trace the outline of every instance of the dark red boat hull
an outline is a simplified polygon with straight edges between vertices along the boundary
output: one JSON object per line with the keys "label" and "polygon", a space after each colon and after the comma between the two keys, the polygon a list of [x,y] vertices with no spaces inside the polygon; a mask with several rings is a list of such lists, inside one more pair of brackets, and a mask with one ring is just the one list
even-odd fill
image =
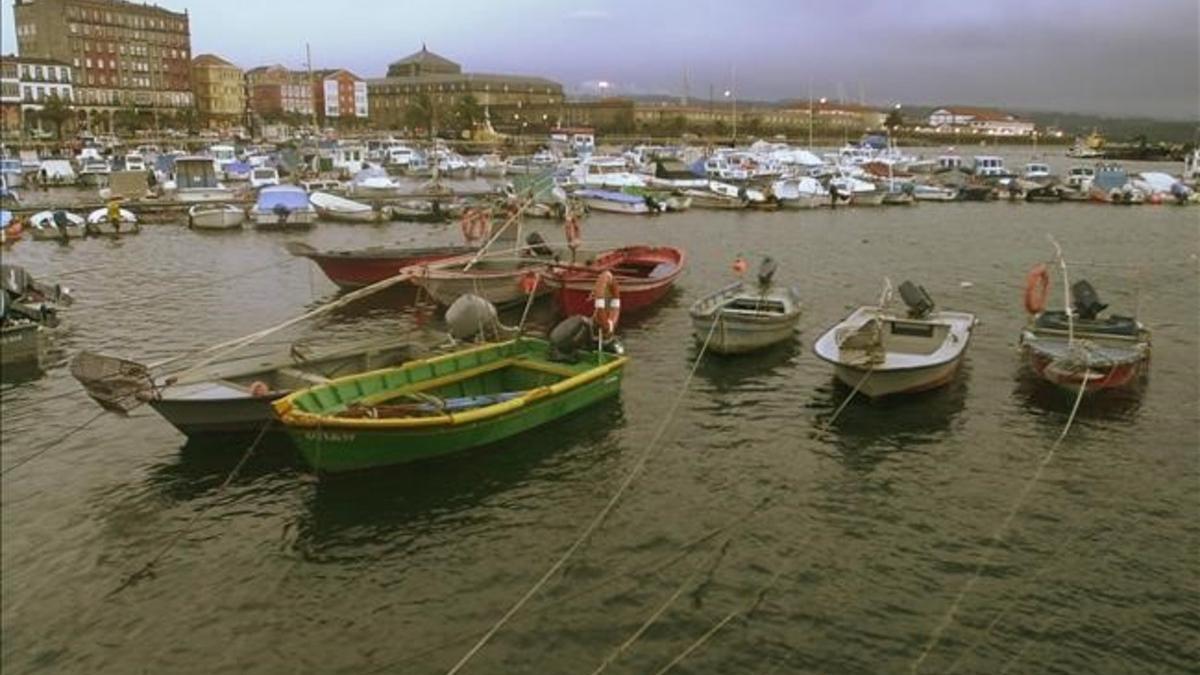
{"label": "dark red boat hull", "polygon": [[[635,312],[659,301],[665,296],[682,273],[686,256],[682,250],[670,247],[632,246],[604,252],[597,255],[591,265],[557,266],[552,268],[546,282],[555,288],[555,296],[561,312],[565,315],[591,315],[594,307],[593,289],[600,273],[606,270],[613,272],[619,288],[622,312]],[[657,276],[645,277],[622,274],[622,267],[631,265],[663,266],[665,272]]]}
{"label": "dark red boat hull", "polygon": [[301,254],[317,264],[330,280],[344,290],[360,288],[394,276],[404,267],[429,263],[456,256],[474,252],[475,248],[462,246],[402,250],[394,249],[375,252],[369,250],[328,252],[314,251]]}
{"label": "dark red boat hull", "polygon": [[1148,361],[1144,359],[1121,364],[1099,372],[1094,370],[1084,386],[1085,374],[1081,372],[1061,372],[1053,369],[1051,358],[1029,351],[1030,366],[1038,376],[1070,392],[1077,392],[1082,384],[1087,393],[1128,387],[1136,383],[1144,371]]}

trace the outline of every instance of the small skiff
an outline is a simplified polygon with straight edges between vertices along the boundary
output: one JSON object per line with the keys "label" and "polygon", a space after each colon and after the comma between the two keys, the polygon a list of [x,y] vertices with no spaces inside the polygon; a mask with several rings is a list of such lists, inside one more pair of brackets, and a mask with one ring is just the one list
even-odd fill
{"label": "small skiff", "polygon": [[292,255],[308,258],[318,265],[328,278],[342,289],[356,289],[378,282],[396,275],[404,267],[424,264],[473,253],[478,249],[470,246],[454,245],[423,247],[383,247],[375,246],[361,249],[345,250],[319,250],[301,242],[288,242],[287,249]]}
{"label": "small skiff", "polygon": [[613,249],[601,252],[579,264],[554,263],[543,281],[554,290],[559,308],[564,315],[590,315],[593,310],[592,292],[600,274],[605,271],[611,272],[619,288],[622,312],[634,312],[657,302],[668,293],[683,272],[686,260],[685,252],[679,248],[638,245]]}
{"label": "small skiff", "polygon": [[86,237],[86,222],[84,218],[76,214],[64,211],[43,211],[34,214],[29,218],[28,223],[34,240],[62,240]]}
{"label": "small skiff", "polygon": [[886,305],[861,307],[824,333],[814,344],[813,351],[817,357],[833,365],[837,379],[871,398],[928,390],[950,383],[959,367],[977,320],[971,313],[937,310],[922,287],[906,282],[900,286],[900,292],[909,309],[907,313],[896,312]]}
{"label": "small skiff", "polygon": [[405,463],[448,454],[501,441],[532,428],[545,425],[618,394],[627,357],[585,350],[574,361],[552,360],[550,344],[537,338],[520,339],[470,348],[442,356],[411,362],[402,366],[342,378],[294,393],[275,402],[274,411],[308,464],[318,472],[336,473]]}
{"label": "small skiff", "polygon": [[708,341],[708,350],[720,354],[735,354],[756,351],[793,338],[801,313],[801,305],[798,292],[794,287],[781,287],[773,284],[774,262],[764,261],[757,283],[736,282],[698,300],[690,308],[694,334],[701,343]]}
{"label": "small skiff", "polygon": [[191,206],[188,211],[189,218],[188,223],[190,228],[205,230],[228,230],[242,227],[246,217],[245,211],[241,207],[229,204],[213,203],[204,203]]}
{"label": "small skiff", "polygon": [[93,210],[87,217],[87,232],[91,235],[109,235],[116,236],[128,234],[135,234],[140,232],[140,226],[136,215],[127,209],[119,209],[119,223],[110,222],[107,208]]}
{"label": "small skiff", "polygon": [[370,205],[358,202],[325,192],[314,192],[309,197],[310,202],[316,209],[319,216],[325,220],[356,223],[378,223],[390,219],[390,214],[387,207],[377,209]]}

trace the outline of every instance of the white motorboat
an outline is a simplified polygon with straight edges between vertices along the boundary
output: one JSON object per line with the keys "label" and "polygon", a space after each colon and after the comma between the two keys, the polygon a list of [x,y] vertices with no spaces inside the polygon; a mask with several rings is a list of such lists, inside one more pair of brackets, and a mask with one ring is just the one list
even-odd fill
{"label": "white motorboat", "polygon": [[871,398],[928,390],[950,383],[959,367],[977,320],[971,313],[938,310],[923,288],[906,281],[898,289],[909,310],[904,314],[889,308],[890,287],[880,305],[860,307],[827,331],[814,343],[813,350],[817,357],[833,365],[838,380]]}
{"label": "white motorboat", "polygon": [[145,158],[140,154],[135,152],[124,155],[124,171],[131,171],[145,172],[147,169]]}
{"label": "white motorboat", "polygon": [[914,200],[921,201],[950,202],[958,199],[958,189],[954,187],[914,183],[913,193]]}
{"label": "white motorboat", "polygon": [[475,176],[495,178],[503,177],[507,172],[507,164],[499,155],[493,154],[477,157],[473,163]]}
{"label": "white motorboat", "polygon": [[0,177],[3,177],[5,184],[10,188],[22,187],[24,180],[24,173],[20,159],[9,157],[0,157]]}
{"label": "white motorboat", "polygon": [[349,185],[348,194],[355,197],[394,197],[400,192],[400,184],[387,175],[386,171],[377,167],[368,167],[357,173]]}
{"label": "white motorboat", "polygon": [[303,189],[293,185],[277,185],[263,188],[259,193],[258,200],[249,215],[258,229],[290,229],[310,227],[316,221],[317,213]]}
{"label": "white motorboat", "polygon": [[232,200],[233,191],[220,183],[217,178],[217,171],[212,158],[203,156],[181,156],[174,159],[174,195],[177,200],[186,203],[213,202],[227,202]]}
{"label": "white motorboat", "polygon": [[197,204],[190,207],[188,212],[189,218],[188,223],[190,228],[206,230],[225,230],[239,228],[243,225],[246,215],[242,207],[230,204],[211,203],[213,204]]}
{"label": "white motorboat", "polygon": [[1146,197],[1145,193],[1134,185],[1125,169],[1117,164],[1098,164],[1089,191],[1090,198],[1095,201],[1113,204],[1131,205],[1144,203]]}
{"label": "white motorboat", "polygon": [[665,206],[649,198],[611,190],[586,189],[574,192],[572,196],[583,201],[590,210],[629,215],[643,215],[665,211]]}
{"label": "white motorboat", "polygon": [[388,219],[390,215],[386,207],[377,209],[372,206],[324,192],[315,192],[308,196],[310,203],[315,207],[320,218],[333,221],[377,223]]}
{"label": "white motorboat", "polygon": [[81,163],[77,179],[80,184],[87,187],[103,187],[107,185],[111,170],[109,163],[103,159],[87,159]]}
{"label": "white motorboat", "polygon": [[33,240],[49,240],[62,241],[75,238],[83,238],[86,234],[86,220],[80,215],[65,211],[60,210],[56,211],[44,211],[33,214],[28,220],[28,224]]}
{"label": "white motorboat", "polygon": [[805,176],[794,178],[783,178],[774,182],[771,188],[772,192],[782,207],[791,209],[814,208],[828,205],[830,198],[830,194],[818,180]]}
{"label": "white motorboat", "polygon": [[886,196],[886,191],[880,189],[874,183],[847,175],[844,175],[830,180],[831,194],[835,187],[839,197],[849,196],[849,204],[856,206],[877,206],[882,204]]}
{"label": "white motorboat", "polygon": [[776,263],[767,257],[761,265],[756,284],[741,282],[734,283],[696,301],[689,310],[696,338],[702,342],[708,339],[708,350],[721,354],[745,353],[765,348],[793,338],[802,310],[798,292],[795,288],[777,286],[772,282]]}
{"label": "white motorboat", "polygon": [[274,167],[265,167],[252,168],[249,177],[249,181],[251,189],[260,189],[264,187],[280,185],[280,178],[278,172]]}
{"label": "white motorboat", "polygon": [[102,208],[92,211],[87,217],[87,223],[86,227],[89,234],[96,235],[114,235],[135,234],[141,231],[137,216],[132,212],[125,209],[118,209],[118,222],[114,222],[110,219],[108,208]]}
{"label": "white motorboat", "polygon": [[580,185],[593,188],[607,188],[646,187],[646,182],[645,178],[630,171],[623,157],[611,156],[592,156],[586,158],[577,165],[573,177]]}
{"label": "white motorboat", "polygon": [[1043,184],[1051,180],[1052,176],[1051,170],[1048,164],[1040,162],[1030,162],[1025,165],[1022,176],[1024,180]]}

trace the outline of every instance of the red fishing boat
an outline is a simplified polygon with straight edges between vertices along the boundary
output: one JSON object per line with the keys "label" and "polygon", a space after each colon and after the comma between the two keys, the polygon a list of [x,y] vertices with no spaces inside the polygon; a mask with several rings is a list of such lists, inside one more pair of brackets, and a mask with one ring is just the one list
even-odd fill
{"label": "red fishing boat", "polygon": [[625,312],[637,311],[658,301],[667,293],[682,273],[685,263],[685,253],[679,248],[639,245],[603,251],[576,264],[557,263],[551,266],[544,282],[554,290],[560,310],[567,315],[592,315],[594,302],[593,290],[600,275],[605,271],[611,272],[620,289],[621,310]]}
{"label": "red fishing boat", "polygon": [[292,242],[287,245],[288,251],[295,256],[308,258],[317,264],[331,281],[343,289],[360,288],[394,276],[404,267],[429,263],[474,252],[477,247],[452,245],[420,248],[383,247],[370,247],[361,249],[322,251],[301,242]]}

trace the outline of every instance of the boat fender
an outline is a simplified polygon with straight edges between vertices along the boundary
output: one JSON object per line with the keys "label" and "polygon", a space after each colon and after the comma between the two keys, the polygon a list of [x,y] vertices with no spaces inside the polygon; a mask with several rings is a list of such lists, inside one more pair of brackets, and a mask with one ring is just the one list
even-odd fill
{"label": "boat fender", "polygon": [[564,227],[566,239],[568,247],[573,251],[577,249],[581,242],[581,228],[577,217],[573,213],[567,217]]}
{"label": "boat fender", "polygon": [[1045,309],[1049,291],[1050,279],[1049,271],[1046,265],[1042,263],[1038,263],[1031,268],[1026,278],[1024,296],[1024,303],[1027,314],[1039,314]]}
{"label": "boat fender", "polygon": [[605,339],[612,337],[615,332],[619,320],[620,310],[620,297],[619,288],[615,278],[611,271],[605,269],[598,277],[593,289],[594,309],[592,321]]}
{"label": "boat fender", "polygon": [[500,325],[497,311],[494,305],[480,296],[468,293],[458,297],[446,311],[445,319],[449,332],[454,339],[462,341],[468,340],[480,334],[485,338],[489,335],[497,333]]}
{"label": "boat fender", "polygon": [[270,388],[264,381],[254,381],[249,386],[249,392],[251,396],[258,398],[267,396],[270,392]]}

